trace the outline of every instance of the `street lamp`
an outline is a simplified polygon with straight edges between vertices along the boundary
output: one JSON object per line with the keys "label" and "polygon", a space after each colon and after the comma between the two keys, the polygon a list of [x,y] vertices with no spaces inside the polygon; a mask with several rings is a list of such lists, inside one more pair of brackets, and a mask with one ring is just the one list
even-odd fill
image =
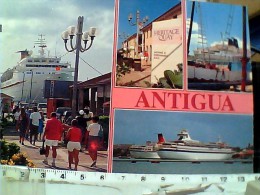
{"label": "street lamp", "polygon": [[143,26],[148,20],[148,16],[145,16],[142,20],[141,22],[140,19],[140,12],[138,9],[136,12],[136,21],[134,24],[132,21],[133,18],[132,13],[129,14],[128,19],[129,23],[131,26],[135,26],[135,24],[137,28],[136,37],[136,43],[137,47],[135,47],[135,51],[136,49],[135,53],[138,58],[139,46],[139,34],[140,30]]}
{"label": "street lamp", "polygon": [[[69,26],[67,30],[62,33],[62,38],[64,41],[65,47],[68,52],[72,52],[76,50],[75,69],[73,87],[72,106],[72,116],[74,117],[76,116],[77,100],[76,102],[77,96],[77,90],[78,74],[79,56],[79,52],[84,52],[88,50],[89,50],[92,45],[94,38],[95,38],[96,28],[92,27],[87,31],[82,33],[84,16],[79,16],[78,19],[77,30],[75,26]],[[77,45],[73,46],[73,39],[76,34],[76,44]],[[70,38],[70,47],[71,49],[68,48],[67,43]],[[82,45],[81,39],[83,40],[84,46],[83,48]]]}

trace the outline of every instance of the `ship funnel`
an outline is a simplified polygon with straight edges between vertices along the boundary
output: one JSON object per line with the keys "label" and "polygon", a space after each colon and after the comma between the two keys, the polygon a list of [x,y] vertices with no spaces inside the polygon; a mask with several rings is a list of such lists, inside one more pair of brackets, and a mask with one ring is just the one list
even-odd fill
{"label": "ship funnel", "polygon": [[158,143],[164,143],[165,141],[165,140],[162,133],[159,133],[158,136]]}
{"label": "ship funnel", "polygon": [[23,50],[25,51],[19,51],[16,53],[21,53],[21,60],[29,56],[29,51],[27,50]]}

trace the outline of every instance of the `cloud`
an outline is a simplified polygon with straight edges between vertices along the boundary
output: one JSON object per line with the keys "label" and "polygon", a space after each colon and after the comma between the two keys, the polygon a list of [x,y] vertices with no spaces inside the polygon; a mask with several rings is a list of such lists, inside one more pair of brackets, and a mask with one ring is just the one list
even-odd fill
{"label": "cloud", "polygon": [[[193,22],[192,28],[192,32],[195,32],[193,33],[198,32],[199,28],[199,26],[197,22]],[[190,22],[190,18],[188,18],[186,22],[186,27],[189,31]]]}

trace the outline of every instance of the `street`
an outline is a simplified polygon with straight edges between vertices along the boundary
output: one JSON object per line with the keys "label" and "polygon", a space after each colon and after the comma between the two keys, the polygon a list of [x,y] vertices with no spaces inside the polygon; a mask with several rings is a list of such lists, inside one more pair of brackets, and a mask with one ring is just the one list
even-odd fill
{"label": "street", "polygon": [[[28,158],[28,159],[32,160],[36,167],[37,168],[52,168],[52,167],[43,163],[43,161],[45,157],[44,155],[40,155],[39,151],[42,145],[42,141],[37,141],[35,145],[30,144],[29,140],[25,140],[24,145],[20,144],[19,141],[19,132],[16,132],[15,128],[16,127],[12,126],[11,127],[7,127],[4,132],[4,140],[8,142],[13,142],[20,146],[20,151],[26,153]],[[107,172],[107,151],[98,151],[97,166],[95,167],[89,167],[92,163],[92,161],[86,150],[83,150],[83,151],[79,153],[79,160],[78,171],[102,172]],[[58,147],[57,152],[56,165],[55,169],[64,170],[68,170],[68,153],[66,148],[64,147]],[[52,155],[52,151],[50,149],[50,153],[48,158],[49,162],[50,165],[52,161],[51,153]],[[74,166],[72,163],[72,168],[74,168]]]}

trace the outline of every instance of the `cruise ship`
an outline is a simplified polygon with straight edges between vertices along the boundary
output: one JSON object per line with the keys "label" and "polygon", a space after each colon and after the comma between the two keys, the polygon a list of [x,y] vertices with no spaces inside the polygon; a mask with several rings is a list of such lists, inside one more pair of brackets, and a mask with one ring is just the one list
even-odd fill
{"label": "cruise ship", "polygon": [[218,161],[231,159],[234,154],[234,150],[225,143],[220,141],[216,142],[214,142],[204,143],[197,140],[193,140],[190,136],[187,130],[181,130],[181,131],[178,135],[178,139],[172,142],[166,142],[161,144],[158,151],[158,155],[159,155],[161,159],[187,160],[208,161]]}
{"label": "cruise ship", "polygon": [[61,57],[51,57],[46,55],[44,50],[46,46],[44,39],[41,37],[38,42],[40,50],[38,56],[33,56],[31,51],[25,50],[16,52],[21,54],[21,58],[17,65],[7,70],[2,74],[1,79],[1,92],[8,95],[12,97],[15,104],[19,102],[35,103],[46,102],[43,96],[44,92],[44,86],[45,80],[73,81],[73,74],[74,70],[69,62],[61,62]]}

